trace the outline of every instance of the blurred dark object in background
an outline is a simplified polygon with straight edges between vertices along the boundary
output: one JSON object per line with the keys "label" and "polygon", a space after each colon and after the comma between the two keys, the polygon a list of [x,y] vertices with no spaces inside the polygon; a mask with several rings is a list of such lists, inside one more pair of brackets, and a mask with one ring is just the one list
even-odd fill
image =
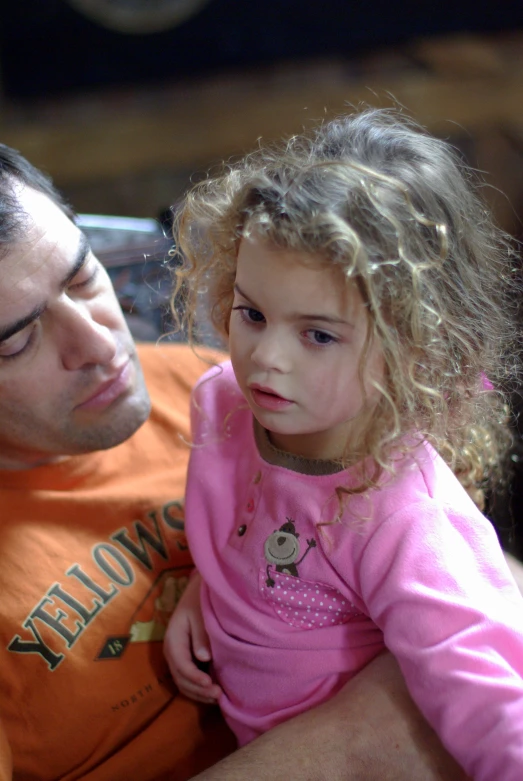
{"label": "blurred dark object in background", "polygon": [[172,288],[172,278],[169,268],[169,253],[173,242],[163,230],[159,222],[153,219],[133,218],[106,215],[78,214],[77,223],[87,236],[93,251],[107,269],[126,319],[135,339],[139,341],[155,341],[164,334],[172,331],[173,325],[170,313],[169,300]]}
{"label": "blurred dark object in background", "polygon": [[[454,33],[510,31],[523,25],[523,3],[519,0],[456,0],[445,4],[427,0],[396,2],[376,0],[372,3],[357,0],[266,0],[262,4],[235,0],[210,0],[203,4],[195,0],[192,15],[165,31],[127,34],[108,29],[63,0],[12,0],[5,3],[0,30],[0,62],[4,93],[7,98],[47,97],[61,92],[95,87],[158,82],[200,75],[222,69],[250,67],[271,62],[341,56],[352,57],[364,48],[396,45],[420,36]],[[108,9],[112,6],[145,7],[145,0],[105,0]],[[148,2],[152,14],[161,1]]]}
{"label": "blurred dark object in background", "polygon": [[[187,342],[187,332],[184,328],[181,305],[176,306],[180,321],[176,322],[171,310],[171,299],[173,288],[173,269],[176,263],[173,251],[171,212],[161,215],[160,220],[91,214],[78,214],[77,223],[87,236],[93,251],[106,268],[133,336],[138,341],[156,342],[160,339],[177,342]],[[198,342],[224,349],[221,339],[214,332],[203,300],[193,338]]]}

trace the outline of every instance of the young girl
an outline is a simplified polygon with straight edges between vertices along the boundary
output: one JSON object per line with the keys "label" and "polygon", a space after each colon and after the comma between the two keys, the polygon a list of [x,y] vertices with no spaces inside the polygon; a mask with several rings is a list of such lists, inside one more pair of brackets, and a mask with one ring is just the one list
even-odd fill
{"label": "young girl", "polygon": [[[397,658],[412,696],[447,748],[472,778],[484,781],[521,781],[523,773],[523,605],[492,528],[473,502],[499,467],[507,442],[506,413],[500,388],[506,387],[514,368],[517,342],[513,318],[517,272],[510,248],[474,192],[472,177],[449,147],[393,113],[369,110],[322,125],[313,133],[256,153],[190,192],[179,214],[177,237],[182,256],[177,289],[185,291],[190,321],[205,296],[217,331],[227,337],[232,361],[211,369],[194,391],[192,452],[186,502],[187,537],[198,570],[170,623],[166,650],[176,682],[184,693],[204,701],[216,698],[241,744],[289,717],[327,699],[386,646]],[[213,679],[198,665],[212,659]]]}

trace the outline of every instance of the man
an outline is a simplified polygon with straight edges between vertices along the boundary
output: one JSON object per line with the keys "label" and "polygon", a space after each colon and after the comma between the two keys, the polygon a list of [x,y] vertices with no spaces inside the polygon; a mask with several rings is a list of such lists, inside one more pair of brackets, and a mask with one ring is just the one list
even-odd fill
{"label": "man", "polygon": [[208,365],[186,348],[172,345],[135,348],[108,278],[70,212],[48,180],[11,149],[0,147],[0,548],[1,638],[0,697],[0,779],[112,781],[182,781],[196,776],[205,781],[245,779],[396,779],[459,779],[463,777],[411,703],[394,660],[384,654],[331,701],[286,723],[210,768],[234,747],[216,709],[205,709],[178,696],[168,674],[161,643],[165,626],[192,569],[183,531],[183,489],[188,450],[188,399],[191,386]]}

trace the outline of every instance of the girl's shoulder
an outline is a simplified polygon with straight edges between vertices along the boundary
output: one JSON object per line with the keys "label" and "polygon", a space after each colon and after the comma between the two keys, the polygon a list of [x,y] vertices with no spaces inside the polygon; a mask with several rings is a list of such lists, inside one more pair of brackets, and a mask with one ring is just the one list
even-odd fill
{"label": "girl's shoulder", "polygon": [[238,388],[230,359],[226,359],[218,363],[214,363],[200,378],[194,387],[193,394],[204,395],[219,392],[224,388]]}
{"label": "girl's shoulder", "polygon": [[465,517],[478,522],[483,516],[448,465],[437,451],[428,442],[422,442],[392,462],[390,472],[383,472],[377,487],[352,498],[347,504],[347,518],[351,520],[364,518],[368,523],[367,530],[377,528],[388,519],[405,519],[420,512],[423,507],[429,512],[437,511],[450,516]]}
{"label": "girl's shoulder", "polygon": [[205,419],[209,422],[214,421],[220,423],[234,411],[246,408],[246,402],[236,381],[230,360],[228,360],[213,366],[202,376],[193,389],[191,405],[191,412],[194,422],[194,416]]}
{"label": "girl's shoulder", "polygon": [[415,447],[396,464],[392,474],[384,480],[382,497],[385,504],[389,506],[391,512],[395,510],[395,504],[399,507],[426,502],[454,507],[460,512],[474,515],[479,512],[456,476],[441,456],[430,443],[423,441]]}
{"label": "girl's shoulder", "polygon": [[495,533],[491,524],[474,503],[442,457],[428,443],[422,443],[416,448],[396,461],[394,472],[384,475],[378,486],[364,493],[350,497],[346,504],[341,524],[334,524],[329,530],[334,559],[343,561],[349,549],[352,560],[357,561],[366,552],[372,551],[377,555],[389,555],[405,546],[412,545],[414,550],[421,551],[457,539],[466,540],[472,547],[487,548],[496,544]]}

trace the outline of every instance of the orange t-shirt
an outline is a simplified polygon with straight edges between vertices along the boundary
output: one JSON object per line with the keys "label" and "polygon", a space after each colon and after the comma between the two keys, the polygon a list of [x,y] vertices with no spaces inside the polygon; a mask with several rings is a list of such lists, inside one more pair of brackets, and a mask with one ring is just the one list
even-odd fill
{"label": "orange t-shirt", "polygon": [[151,418],[127,441],[117,447],[26,471],[0,471],[0,650],[0,724],[0,780],[11,778],[7,742],[12,756],[12,778],[18,781],[111,781],[186,780],[232,748],[232,741],[215,709],[205,709],[177,695],[164,661],[161,642],[166,624],[192,568],[184,533],[182,510],[189,437],[188,407],[190,388],[208,365],[185,347],[143,345],[138,349],[153,403]]}

